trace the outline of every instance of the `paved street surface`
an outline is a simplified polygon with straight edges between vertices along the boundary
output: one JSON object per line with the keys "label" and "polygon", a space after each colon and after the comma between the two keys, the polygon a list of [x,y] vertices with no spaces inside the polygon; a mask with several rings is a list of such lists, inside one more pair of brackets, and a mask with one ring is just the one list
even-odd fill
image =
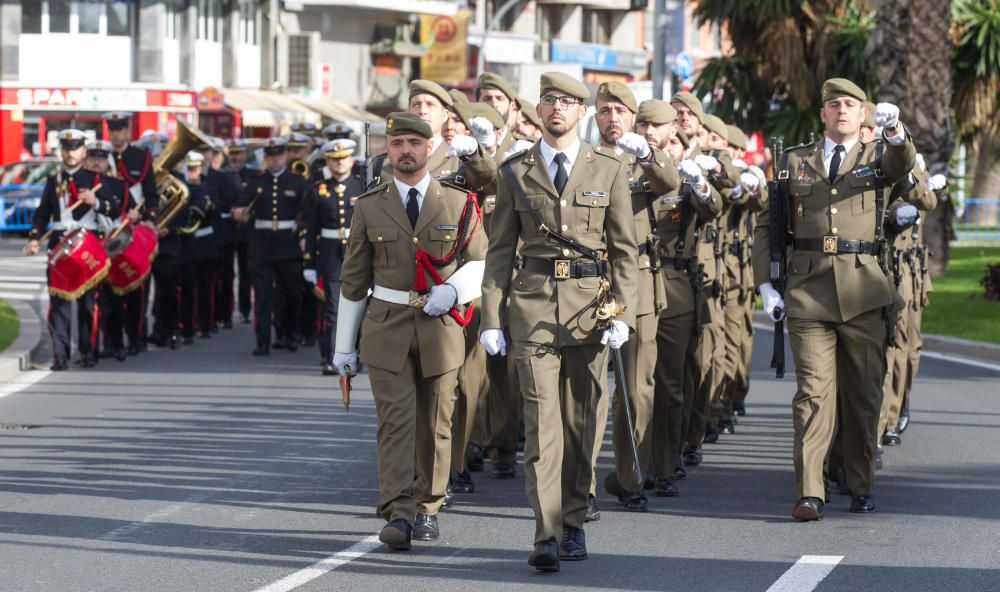
{"label": "paved street surface", "polygon": [[[848,498],[834,495],[821,523],[795,524],[789,516],[795,497],[791,460],[791,401],[795,373],[778,382],[769,368],[770,333],[758,332],[748,410],[734,434],[706,447],[706,462],[680,483],[680,498],[651,498],[649,514],[625,514],[602,492],[602,520],[586,527],[590,559],[565,564],[560,574],[537,574],[526,563],[534,532],[519,465],[516,481],[496,481],[484,473],[473,473],[478,489],[441,515],[442,541],[415,544],[412,553],[392,553],[370,541],[382,524],[376,517],[375,412],[365,376],[358,379],[350,413],[343,409],[334,379],[319,376],[317,349],[253,358],[250,325],[241,325],[176,351],[153,349],[124,363],[102,360],[97,369],[25,373],[34,383],[0,385],[0,583],[0,591],[148,591],[510,590],[603,590],[764,591],[770,589],[835,591],[1000,590],[1000,369],[925,359],[913,398],[913,422],[900,448],[889,449],[874,492],[879,511],[866,517],[847,513]],[[0,292],[38,293],[24,282],[24,274],[43,270],[42,261],[13,265],[10,239],[0,241]],[[600,479],[611,467],[611,450],[606,446],[601,458]]]}

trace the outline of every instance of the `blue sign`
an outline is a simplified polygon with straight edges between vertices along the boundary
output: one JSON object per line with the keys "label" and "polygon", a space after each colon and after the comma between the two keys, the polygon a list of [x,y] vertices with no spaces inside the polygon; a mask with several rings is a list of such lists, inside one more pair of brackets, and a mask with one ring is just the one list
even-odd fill
{"label": "blue sign", "polygon": [[679,78],[683,80],[687,80],[693,75],[694,69],[693,60],[688,52],[681,52],[676,57],[673,69],[673,73]]}
{"label": "blue sign", "polygon": [[554,63],[579,64],[588,69],[631,72],[645,69],[647,64],[646,56],[644,52],[622,50],[605,45],[582,43],[568,43],[556,41],[551,41],[549,62]]}

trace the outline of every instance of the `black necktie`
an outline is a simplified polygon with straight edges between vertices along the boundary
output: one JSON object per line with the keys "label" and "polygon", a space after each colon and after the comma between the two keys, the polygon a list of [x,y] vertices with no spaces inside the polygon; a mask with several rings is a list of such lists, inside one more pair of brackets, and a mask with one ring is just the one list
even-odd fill
{"label": "black necktie", "polygon": [[412,228],[415,228],[419,214],[418,196],[418,192],[416,188],[411,188],[408,193],[408,197],[406,205],[406,212]]}
{"label": "black necktie", "polygon": [[842,159],[841,154],[846,151],[844,146],[839,144],[835,147],[835,151],[830,164],[829,175],[828,179],[830,184],[834,184]]}
{"label": "black necktie", "polygon": [[568,180],[568,175],[564,165],[567,159],[566,154],[559,152],[554,157],[554,161],[558,167],[553,181],[557,192],[561,195],[565,187]]}

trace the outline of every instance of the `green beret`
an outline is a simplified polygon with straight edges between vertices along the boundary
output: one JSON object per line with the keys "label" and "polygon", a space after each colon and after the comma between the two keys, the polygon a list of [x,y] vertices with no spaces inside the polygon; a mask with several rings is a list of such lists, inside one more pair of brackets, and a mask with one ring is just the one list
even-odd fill
{"label": "green beret", "polygon": [[734,125],[726,125],[728,133],[727,137],[729,144],[738,148],[745,150],[747,149],[746,135],[744,133],[741,129]]}
{"label": "green beret", "polygon": [[430,94],[438,98],[445,107],[451,107],[453,103],[452,99],[444,88],[432,81],[418,79],[411,82],[409,88],[409,95],[408,100],[414,96],[420,94]]}
{"label": "green beret", "polygon": [[638,109],[636,98],[630,89],[623,83],[616,81],[609,81],[600,84],[597,91],[596,99],[611,102],[618,102],[626,106],[631,112],[635,113]]}
{"label": "green beret", "polygon": [[463,124],[467,127],[469,126],[469,120],[472,116],[470,113],[470,102],[464,92],[456,89],[453,89],[448,91],[449,96],[454,100],[451,108],[459,117]]}
{"label": "green beret", "polygon": [[701,102],[692,93],[686,92],[679,92],[674,94],[670,101],[671,104],[677,103],[685,106],[692,111],[699,120],[700,121],[704,121],[704,112]]}
{"label": "green beret", "polygon": [[386,130],[386,136],[394,136],[408,134],[418,134],[430,140],[433,136],[430,126],[416,115],[406,112],[393,112],[387,117]]}
{"label": "green beret", "polygon": [[494,108],[488,104],[479,102],[474,103],[470,103],[470,119],[474,117],[483,117],[490,121],[494,128],[498,130],[503,127],[505,123],[499,112]]}
{"label": "green beret", "polygon": [[656,125],[660,125],[674,122],[677,114],[676,110],[667,102],[660,100],[651,99],[642,102],[638,107],[637,118],[637,122],[644,122]]}
{"label": "green beret", "polygon": [[682,145],[685,149],[689,148],[691,144],[691,140],[688,135],[684,132],[682,130],[678,129],[676,133],[678,138]]}
{"label": "green beret", "polygon": [[590,96],[590,92],[587,86],[582,82],[565,73],[559,72],[546,72],[541,75],[540,80],[540,90],[542,94],[550,90],[557,90],[565,93],[582,101],[587,100]]}
{"label": "green beret", "polygon": [[484,72],[478,79],[476,88],[478,97],[478,91],[484,89],[493,89],[501,91],[511,101],[516,101],[517,94],[510,85],[507,80],[497,74],[490,72]]}
{"label": "green beret", "polygon": [[862,102],[867,101],[866,93],[854,83],[849,80],[842,78],[834,78],[824,81],[821,92],[821,102],[825,103],[836,98],[847,96],[854,98]]}
{"label": "green beret", "polygon": [[704,126],[708,131],[716,134],[723,139],[728,139],[728,131],[725,122],[720,118],[711,114],[705,114],[702,120]]}
{"label": "green beret", "polygon": [[519,95],[516,100],[518,108],[534,126],[540,129],[543,127],[542,121],[538,115],[534,104]]}
{"label": "green beret", "polygon": [[874,116],[875,104],[871,102],[866,101],[863,105],[867,112],[865,118],[862,123],[862,127],[873,129],[876,127],[874,121]]}

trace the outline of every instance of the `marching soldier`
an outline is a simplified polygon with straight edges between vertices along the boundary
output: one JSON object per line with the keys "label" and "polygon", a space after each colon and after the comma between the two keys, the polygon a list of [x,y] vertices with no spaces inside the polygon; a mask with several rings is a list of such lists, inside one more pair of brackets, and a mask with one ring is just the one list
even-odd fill
{"label": "marching soldier", "polygon": [[264,145],[264,170],[250,176],[233,212],[237,220],[252,221],[253,227],[249,253],[251,270],[254,280],[254,318],[256,341],[255,355],[270,355],[272,315],[277,292],[283,295],[284,306],[275,313],[273,323],[280,328],[288,351],[296,351],[298,341],[298,315],[303,284],[302,257],[297,229],[299,212],[306,199],[309,187],[305,179],[288,170],[284,138],[271,138]]}
{"label": "marching soldier", "polygon": [[[588,556],[583,529],[591,480],[592,451],[596,428],[595,409],[605,390],[607,345],[617,349],[628,340],[629,328],[635,324],[635,294],[637,290],[636,240],[625,166],[612,150],[579,142],[576,129],[586,110],[584,103],[590,93],[584,84],[561,72],[541,75],[541,101],[537,110],[545,125],[542,140],[534,148],[511,157],[501,168],[496,206],[490,225],[490,243],[483,286],[483,305],[480,340],[489,355],[505,353],[515,358],[524,406],[526,489],[536,522],[535,547],[528,563],[540,571],[558,571],[560,560],[580,560]],[[502,317],[507,316],[512,343],[508,352]],[[510,277],[520,251],[521,262],[514,278]],[[598,326],[596,306],[607,320]]]}
{"label": "marching soldier", "polygon": [[[346,259],[343,268],[334,364],[342,376],[350,377],[358,366],[355,345],[361,329],[361,360],[367,365],[377,412],[377,438],[379,473],[379,515],[387,521],[379,539],[394,549],[410,549],[411,539],[434,540],[440,537],[437,515],[445,496],[450,462],[450,421],[458,370],[463,361],[464,333],[457,308],[480,295],[486,239],[477,229],[475,200],[433,179],[428,169],[433,133],[430,126],[412,113],[391,113],[387,119],[388,157],[394,176],[359,198],[356,204]],[[373,295],[365,313],[365,302],[371,289]]]}
{"label": "marching soldier", "polygon": [[521,96],[517,96],[518,114],[518,121],[513,131],[515,139],[533,142],[537,141],[541,136],[542,123],[537,113],[534,105]]}
{"label": "marching soldier", "polygon": [[499,113],[503,124],[495,127],[496,141],[496,148],[495,153],[502,156],[513,146],[515,140],[512,131],[518,120],[517,109],[517,102],[518,95],[504,78],[494,73],[484,72],[478,79],[476,89],[476,100],[493,108]]}
{"label": "marching soldier", "polygon": [[[121,211],[118,199],[102,181],[101,175],[83,169],[82,165],[86,155],[85,136],[79,130],[69,129],[59,132],[61,167],[47,177],[40,202],[34,213],[28,241],[23,252],[29,256],[39,253],[41,239],[47,235],[49,251],[57,246],[65,233],[80,227],[94,233],[98,232],[98,214],[116,219]],[[67,370],[71,350],[71,316],[74,299],[77,307],[78,348],[82,366],[88,369],[97,365],[96,339],[99,316],[97,285],[103,277],[97,274],[74,294],[52,292],[50,277],[50,303],[47,318],[53,345],[53,363],[49,369],[56,371]],[[44,232],[50,221],[53,225],[51,233]]]}
{"label": "marching soldier", "polygon": [[209,167],[202,152],[193,151],[185,156],[185,165],[188,171],[195,168],[199,174],[197,178],[185,174],[185,182],[189,188],[188,211],[188,225],[179,231],[181,254],[180,282],[181,290],[181,334],[185,345],[193,344],[195,334],[200,330],[203,338],[210,337],[208,322],[210,311],[205,308],[210,303],[209,294],[216,248],[214,233],[208,217],[212,212],[212,201],[203,178],[205,169]]}
{"label": "marching soldier", "polygon": [[[798,498],[791,516],[800,521],[821,519],[824,501],[824,462],[833,439],[838,399],[842,399],[840,423],[843,430],[843,448],[847,483],[852,494],[851,511],[863,513],[876,509],[871,497],[883,379],[886,369],[886,318],[894,304],[893,288],[877,260],[881,247],[886,190],[904,179],[915,163],[915,151],[908,134],[899,123],[897,107],[886,102],[876,106],[874,122],[883,127],[883,142],[863,143],[858,139],[867,97],[857,85],[845,79],[827,79],[821,91],[824,138],[818,142],[788,149],[780,157],[780,177],[788,176],[788,229],[772,229],[768,224],[758,224],[755,230],[754,272],[767,314],[778,320],[786,314],[797,378],[797,391],[793,401],[794,431],[794,459]],[[785,294],[777,293],[770,281],[770,244],[775,232],[787,231],[792,235]],[[916,212],[911,206],[897,209],[897,224]],[[760,219],[768,220],[769,202]]]}
{"label": "marching soldier", "polygon": [[336,375],[337,371],[333,364],[333,338],[336,322],[341,283],[341,271],[349,240],[355,199],[364,192],[364,180],[361,175],[353,170],[353,154],[357,144],[353,140],[342,139],[328,142],[321,148],[326,162],[321,172],[322,178],[314,182],[310,198],[303,209],[302,218],[306,225],[304,263],[303,276],[311,286],[322,286],[324,298],[319,343],[324,375]]}
{"label": "marching soldier", "polygon": [[[249,266],[249,244],[253,229],[248,223],[236,221],[232,216],[232,207],[228,212],[235,226],[235,244],[237,267],[237,299],[241,322],[248,323],[251,311],[251,300],[252,278]],[[246,142],[241,139],[235,139],[229,142],[227,149],[230,170],[238,175],[239,196],[242,192],[249,177],[255,171],[248,164],[248,150]]]}
{"label": "marching soldier", "polygon": [[241,190],[241,182],[231,163],[223,167],[220,161],[229,157],[223,152],[227,145],[221,140],[216,139],[215,144],[209,147],[209,151],[202,150],[207,162],[218,162],[219,166],[205,166],[203,173],[205,180],[207,194],[211,196],[213,201],[212,226],[217,247],[216,266],[212,273],[214,280],[211,285],[211,316],[210,323],[212,332],[216,331],[218,327],[231,328],[234,300],[233,286],[234,282],[234,261],[237,237],[237,229],[231,211]]}

